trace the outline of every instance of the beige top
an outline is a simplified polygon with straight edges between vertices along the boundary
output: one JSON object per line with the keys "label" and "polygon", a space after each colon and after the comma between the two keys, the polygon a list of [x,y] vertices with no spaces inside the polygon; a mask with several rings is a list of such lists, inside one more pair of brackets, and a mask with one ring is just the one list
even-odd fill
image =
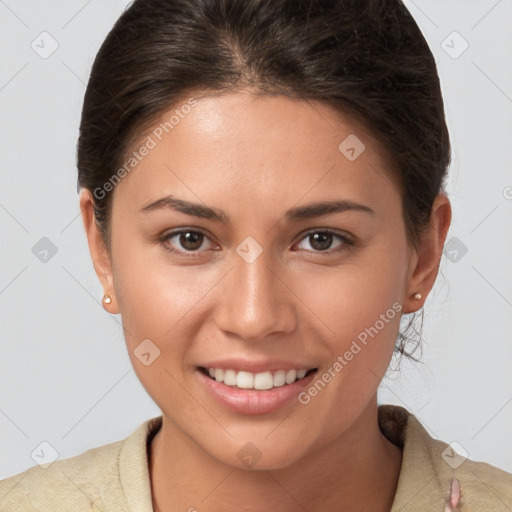
{"label": "beige top", "polygon": [[[148,449],[150,440],[160,427],[163,419],[159,416],[146,421],[124,440],[91,449],[77,456],[56,461],[45,469],[36,466],[0,482],[0,512],[153,512],[148,464]],[[464,460],[445,443],[432,438],[413,414],[401,407],[382,404],[379,408],[379,426],[384,435],[403,450],[403,460],[396,493],[391,512],[445,512],[450,496],[452,477],[460,482],[460,499],[455,509],[467,512],[512,512],[512,475],[486,463]]]}

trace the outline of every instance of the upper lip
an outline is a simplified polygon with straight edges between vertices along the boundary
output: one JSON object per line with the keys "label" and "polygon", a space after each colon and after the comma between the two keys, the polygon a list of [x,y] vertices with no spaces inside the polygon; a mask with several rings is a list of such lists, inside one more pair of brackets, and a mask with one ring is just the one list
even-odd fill
{"label": "upper lip", "polygon": [[315,365],[306,363],[280,360],[253,361],[238,359],[222,359],[224,360],[208,361],[200,364],[199,367],[221,369],[227,370],[230,369],[237,371],[245,371],[253,373],[262,373],[268,371],[289,370],[312,369],[317,367]]}

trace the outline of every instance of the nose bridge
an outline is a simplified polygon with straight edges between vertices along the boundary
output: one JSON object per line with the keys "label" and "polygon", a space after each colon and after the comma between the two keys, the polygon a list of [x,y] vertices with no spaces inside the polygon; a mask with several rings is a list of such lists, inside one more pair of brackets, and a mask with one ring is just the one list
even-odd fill
{"label": "nose bridge", "polygon": [[222,293],[221,302],[218,309],[217,326],[223,330],[232,332],[245,339],[254,341],[261,339],[274,332],[286,332],[293,329],[295,322],[294,308],[292,303],[293,295],[287,292],[281,280],[276,277],[276,270],[270,252],[255,244],[253,240],[246,240],[239,245],[233,255],[233,265]]}

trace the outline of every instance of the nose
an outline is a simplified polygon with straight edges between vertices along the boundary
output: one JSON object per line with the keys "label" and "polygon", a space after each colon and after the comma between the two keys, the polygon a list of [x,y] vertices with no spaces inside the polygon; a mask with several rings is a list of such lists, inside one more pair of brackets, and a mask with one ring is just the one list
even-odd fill
{"label": "nose", "polygon": [[226,276],[219,291],[219,297],[215,311],[215,322],[218,328],[227,333],[233,334],[248,341],[257,341],[267,339],[270,334],[284,334],[292,332],[296,325],[296,308],[294,302],[294,296],[284,276],[277,268],[272,268],[270,256],[266,250],[255,260],[249,263],[235,253],[233,257],[233,266]]}

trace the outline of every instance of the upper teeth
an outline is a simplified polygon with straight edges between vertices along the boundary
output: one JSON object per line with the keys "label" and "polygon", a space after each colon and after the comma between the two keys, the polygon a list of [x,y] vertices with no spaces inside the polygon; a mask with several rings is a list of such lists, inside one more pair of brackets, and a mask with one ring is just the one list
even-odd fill
{"label": "upper teeth", "polygon": [[208,368],[207,370],[210,376],[218,382],[222,382],[229,386],[235,386],[242,389],[268,390],[274,387],[278,387],[295,382],[295,381],[304,377],[308,370],[307,369],[293,370],[278,370],[273,374],[269,371],[255,374],[247,371],[241,371],[237,372],[231,369]]}

